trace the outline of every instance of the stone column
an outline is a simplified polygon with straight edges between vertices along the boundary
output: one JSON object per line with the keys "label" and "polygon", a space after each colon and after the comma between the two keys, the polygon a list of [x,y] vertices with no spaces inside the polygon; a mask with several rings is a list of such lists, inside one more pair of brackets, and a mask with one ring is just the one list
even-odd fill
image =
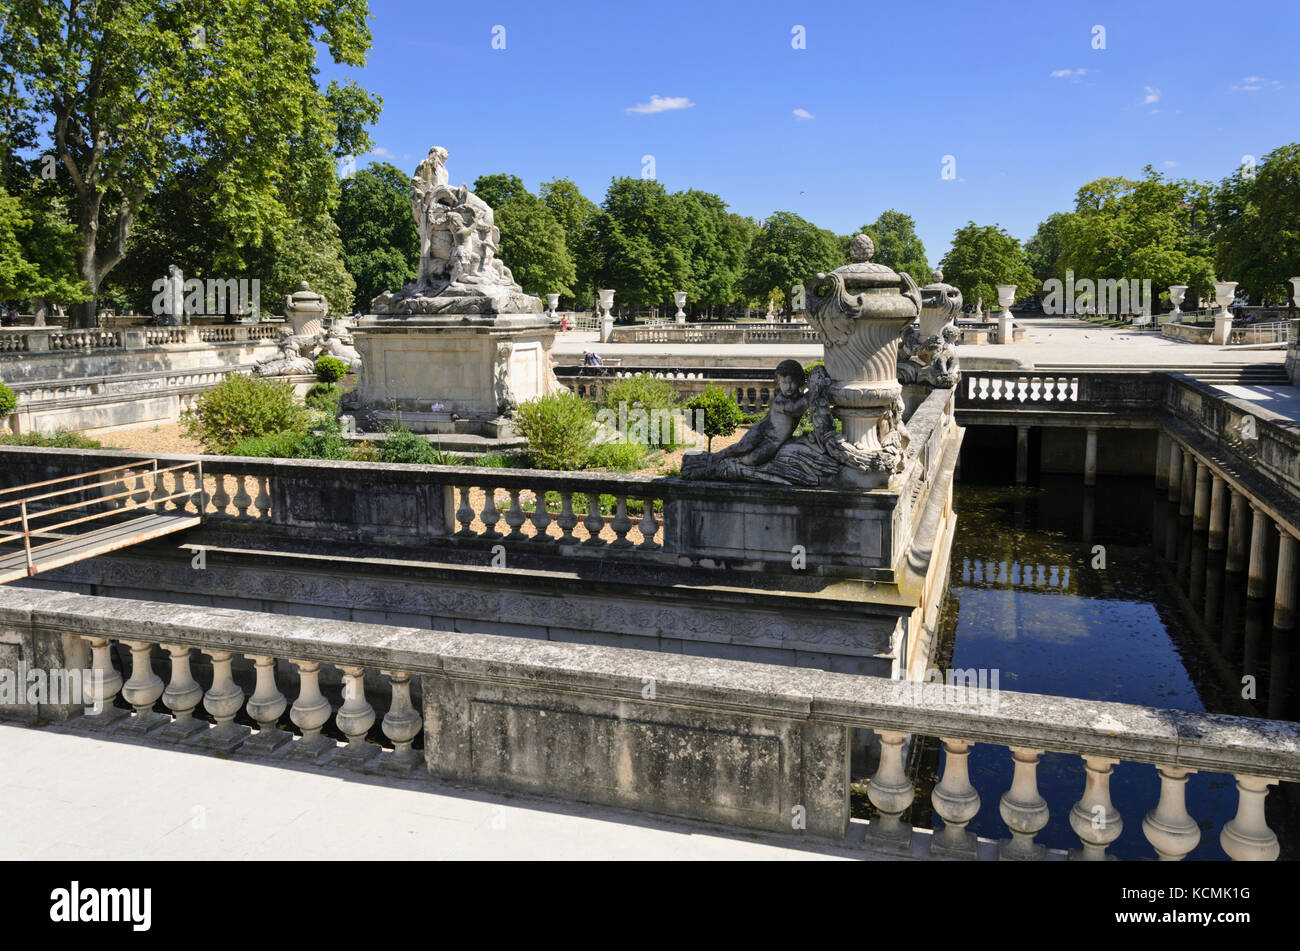
{"label": "stone column", "polygon": [[1097,429],[1089,426],[1086,431],[1084,472],[1084,486],[1096,486],[1097,453]]}
{"label": "stone column", "polygon": [[1253,513],[1247,583],[1247,597],[1252,598],[1263,598],[1267,596],[1267,568],[1268,520],[1264,512],[1252,506]]}
{"label": "stone column", "polygon": [[1158,765],[1157,769],[1161,782],[1160,798],[1156,808],[1147,814],[1142,823],[1144,834],[1158,854],[1160,861],[1179,861],[1196,847],[1201,837],[1199,827],[1187,812],[1185,804],[1185,787],[1188,775],[1196,771],[1180,767]]}
{"label": "stone column", "polygon": [[1274,628],[1280,631],[1288,631],[1294,628],[1296,623],[1296,589],[1298,570],[1298,541],[1280,522],[1277,526],[1280,536],[1273,623]]}
{"label": "stone column", "polygon": [[1209,531],[1208,548],[1213,551],[1223,550],[1225,545],[1227,530],[1227,486],[1225,480],[1217,475],[1212,475],[1209,522]]}
{"label": "stone column", "polygon": [[1240,572],[1246,569],[1248,547],[1248,536],[1250,521],[1250,509],[1248,500],[1244,494],[1234,489],[1229,489],[1231,497],[1228,528],[1226,570],[1230,572]]}
{"label": "stone column", "polygon": [[1181,487],[1181,475],[1182,451],[1178,444],[1171,437],[1170,444],[1168,467],[1167,498],[1169,502],[1174,502],[1180,497]]}
{"label": "stone column", "polygon": [[1194,502],[1196,462],[1193,454],[1188,450],[1183,450],[1181,495],[1179,513],[1180,517],[1187,517],[1193,515]]}
{"label": "stone column", "polygon": [[1208,466],[1198,460],[1196,466],[1196,475],[1193,514],[1193,531],[1202,532],[1207,530],[1209,525],[1209,515],[1211,496],[1211,474]]}
{"label": "stone column", "polygon": [[1155,471],[1155,481],[1157,489],[1167,488],[1169,476],[1169,456],[1170,438],[1166,431],[1162,429],[1158,432]]}
{"label": "stone column", "polygon": [[1016,484],[1022,485],[1027,483],[1029,426],[1017,425],[1016,472]]}

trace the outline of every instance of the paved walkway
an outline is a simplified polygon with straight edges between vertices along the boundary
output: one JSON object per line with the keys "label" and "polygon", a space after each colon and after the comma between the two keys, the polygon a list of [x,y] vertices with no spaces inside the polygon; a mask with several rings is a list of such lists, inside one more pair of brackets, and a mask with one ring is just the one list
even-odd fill
{"label": "paved walkway", "polygon": [[[1026,341],[1007,345],[960,345],[959,353],[963,360],[982,358],[1017,361],[1020,365],[1055,364],[1210,366],[1214,364],[1283,363],[1285,350],[1256,350],[1188,343],[1166,338],[1155,332],[1103,327],[1074,319],[1040,318],[1018,321],[1026,330]],[[821,358],[821,344],[600,344],[594,332],[571,332],[557,335],[554,352],[557,363],[579,363],[584,350],[596,350],[603,358],[616,357],[627,365],[667,365],[688,360],[697,365],[708,365],[699,358],[706,356],[728,360],[758,360],[754,365],[772,365],[787,357],[809,361]]]}
{"label": "paved walkway", "polygon": [[[754,834],[625,811],[439,783],[428,779],[405,780],[313,767],[293,767],[85,735],[65,726],[36,728],[0,723],[0,761],[10,765],[0,778],[0,858],[79,859],[700,859],[796,860],[872,857],[861,847],[823,845],[784,836]],[[862,825],[854,822],[857,842],[862,842]]]}

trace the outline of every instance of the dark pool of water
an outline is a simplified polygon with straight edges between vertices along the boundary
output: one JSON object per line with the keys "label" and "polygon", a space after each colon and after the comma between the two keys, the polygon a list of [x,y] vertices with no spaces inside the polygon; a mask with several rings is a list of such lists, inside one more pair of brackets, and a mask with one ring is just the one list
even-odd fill
{"label": "dark pool of water", "polygon": [[[1001,689],[1171,708],[1296,719],[1297,692],[1287,678],[1292,640],[1271,632],[1271,602],[1247,601],[1240,580],[1214,569],[1217,554],[1205,552],[1205,535],[1191,533],[1190,519],[1179,519],[1149,479],[1101,478],[1097,487],[1085,490],[1080,477],[1043,475],[1031,488],[958,484],[954,501],[958,519],[948,594],[942,610],[935,668],[997,669]],[[1153,766],[1120,762],[1111,779],[1112,798],[1125,824],[1110,852],[1126,860],[1155,857],[1141,830],[1141,820],[1158,800],[1159,781]],[[1078,839],[1067,823],[1069,809],[1082,793],[1084,770],[1080,756],[1048,753],[1038,768],[1039,788],[1053,815],[1036,840],[1053,848],[1078,848]],[[1187,809],[1202,827],[1202,842],[1189,858],[1224,859],[1217,833],[1236,812],[1235,783],[1231,775],[1199,773],[1188,778]],[[980,835],[1004,839],[1010,834],[998,813],[998,800],[1011,782],[1012,762],[1006,748],[978,744],[970,756],[972,781],[981,796],[981,812],[968,828]],[[1294,857],[1284,830],[1289,824],[1286,798],[1275,786],[1269,797],[1269,823],[1282,840],[1284,858]],[[1165,542],[1172,523],[1178,557],[1165,561]],[[1242,675],[1254,676],[1255,697],[1242,699]],[[925,774],[939,765],[932,745]]]}

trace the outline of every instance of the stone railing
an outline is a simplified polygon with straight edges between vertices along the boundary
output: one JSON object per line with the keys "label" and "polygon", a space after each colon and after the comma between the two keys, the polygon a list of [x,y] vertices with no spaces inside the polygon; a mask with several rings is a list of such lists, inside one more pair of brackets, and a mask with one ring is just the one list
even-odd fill
{"label": "stone railing", "polygon": [[1037,402],[1062,402],[1077,403],[1080,399],[1080,382],[1078,376],[1070,376],[966,374],[961,381],[965,400],[974,403],[1003,402],[1014,403]]}
{"label": "stone railing", "polygon": [[[490,549],[495,545],[568,558],[628,559],[683,566],[790,568],[792,544],[807,548],[807,573],[891,579],[901,560],[908,535],[889,518],[903,489],[870,493],[755,484],[745,486],[743,510],[699,517],[699,512],[736,487],[672,478],[593,472],[564,472],[460,466],[425,466],[208,456],[158,455],[161,466],[201,459],[206,480],[203,513],[235,529],[241,524],[286,538],[319,539],[405,548],[432,546]],[[0,468],[9,484],[28,484],[139,459],[138,453],[111,450],[85,451],[0,446]],[[917,411],[910,454],[916,461],[915,483],[932,481],[945,462],[935,448],[950,423],[950,392],[937,390]],[[761,510],[770,510],[780,525],[769,546],[758,546],[743,525]],[[192,501],[182,499],[171,506],[200,515]],[[166,487],[175,494],[192,486]]]}
{"label": "stone railing", "polygon": [[957,387],[957,409],[1021,410],[1071,412],[1112,412],[1120,414],[1153,413],[1163,404],[1170,378],[1168,374],[1149,372],[1100,372],[1090,373],[971,371],[964,371]]}
{"label": "stone railing", "polygon": [[557,378],[576,393],[597,402],[603,401],[609,387],[620,379],[640,375],[647,375],[670,383],[681,399],[686,400],[715,384],[730,393],[744,410],[751,413],[763,411],[768,407],[774,387],[772,370],[764,368],[713,368],[677,370],[648,367],[572,367],[556,367]]}
{"label": "stone railing", "polygon": [[1005,588],[1041,588],[1070,590],[1074,567],[1068,564],[1057,565],[1027,564],[1016,561],[975,559],[963,558],[961,580],[963,584],[978,587]]}
{"label": "stone railing", "polygon": [[[849,828],[849,730],[872,730],[880,739],[879,763],[866,791],[879,816],[866,826],[866,854],[902,853],[916,857],[1042,859],[1049,853],[1036,839],[1054,813],[1067,813],[1083,859],[1100,860],[1128,824],[1137,822],[1158,859],[1179,861],[1200,844],[1203,831],[1186,807],[1185,784],[1195,771],[1230,775],[1237,785],[1236,815],[1217,832],[1222,852],[1236,861],[1274,861],[1281,846],[1264,813],[1270,785],[1300,781],[1300,724],[1003,691],[964,684],[934,685],[712,658],[99,597],[17,587],[0,604],[1,650],[48,668],[89,669],[87,703],[1,709],[12,718],[74,719],[87,729],[175,742],[234,755],[421,775],[783,833],[844,842]],[[917,836],[905,816],[917,796],[903,753],[908,738],[937,738],[945,752],[943,771],[929,796],[936,834]],[[994,805],[971,784],[966,763],[977,743],[997,747],[1011,761],[1012,777]],[[1077,756],[1077,797],[1050,803],[1039,793],[1037,769],[1044,752]],[[1122,816],[1111,799],[1110,778],[1120,763],[1146,765],[1150,811]],[[1004,840],[976,839],[966,827],[994,807],[1011,834]],[[195,677],[193,662],[205,658],[205,686]],[[236,721],[241,712],[257,725],[256,731]],[[296,687],[292,704],[279,685]]]}
{"label": "stone railing", "polygon": [[1237,345],[1290,344],[1296,340],[1296,321],[1280,321],[1276,322],[1262,323],[1231,329],[1229,343]]}
{"label": "stone railing", "polygon": [[731,344],[758,343],[815,344],[822,341],[816,330],[806,325],[794,324],[736,324],[728,325],[694,324],[683,325],[670,324],[663,326],[614,326],[611,341],[615,343],[689,343]]}
{"label": "stone railing", "polygon": [[251,324],[167,327],[127,326],[114,329],[71,330],[57,327],[26,327],[0,329],[0,353],[13,352],[33,353],[51,351],[75,351],[117,349],[134,349],[206,342],[235,342],[276,339],[283,324]]}

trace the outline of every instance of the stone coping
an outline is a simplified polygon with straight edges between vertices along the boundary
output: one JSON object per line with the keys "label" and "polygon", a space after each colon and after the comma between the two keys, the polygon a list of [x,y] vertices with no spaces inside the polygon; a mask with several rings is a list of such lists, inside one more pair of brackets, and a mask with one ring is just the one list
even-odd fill
{"label": "stone coping", "polygon": [[0,625],[53,633],[168,643],[423,674],[442,672],[507,688],[512,684],[608,698],[614,704],[627,700],[642,701],[646,678],[654,678],[657,702],[707,711],[771,714],[1058,752],[1111,756],[1124,760],[1300,782],[1300,724],[1013,692],[970,688],[959,701],[935,705],[912,701],[904,684],[883,678],[630,649],[540,641],[497,635],[477,635],[110,598],[8,587],[0,604]]}

